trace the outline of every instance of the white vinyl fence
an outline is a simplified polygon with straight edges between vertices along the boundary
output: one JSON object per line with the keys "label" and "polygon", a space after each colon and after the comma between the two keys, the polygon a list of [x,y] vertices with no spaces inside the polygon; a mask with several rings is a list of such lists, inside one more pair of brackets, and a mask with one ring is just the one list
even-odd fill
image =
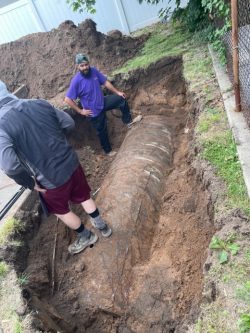
{"label": "white vinyl fence", "polygon": [[[13,3],[13,0],[9,0],[9,5],[7,0],[4,1],[5,6],[2,6],[0,1],[0,44],[6,43],[17,39],[28,34],[37,32],[46,31],[57,28],[59,24],[66,20],[72,20],[76,25],[88,18],[90,18],[97,23],[97,30],[105,33],[116,28],[126,34],[155,22],[158,20],[158,12],[163,7],[169,6],[169,0],[163,0],[157,5],[149,5],[145,3],[139,4],[138,0],[96,0],[96,14],[81,13],[74,13],[65,0],[18,0]],[[186,5],[187,0],[182,0],[182,6]],[[176,1],[172,0],[172,9]]]}

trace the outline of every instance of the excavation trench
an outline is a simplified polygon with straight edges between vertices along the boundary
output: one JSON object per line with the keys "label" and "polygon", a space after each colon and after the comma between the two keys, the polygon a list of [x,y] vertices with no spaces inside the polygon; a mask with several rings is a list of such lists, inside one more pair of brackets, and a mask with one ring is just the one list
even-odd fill
{"label": "excavation trench", "polygon": [[[143,116],[142,122],[128,131],[122,124],[118,113],[108,115],[111,140],[114,147],[119,150],[114,160],[102,156],[95,136],[86,120],[76,118],[77,128],[71,139],[77,149],[79,157],[94,191],[100,187],[96,200],[104,217],[112,227],[114,232],[110,239],[100,238],[95,246],[76,256],[70,256],[67,251],[67,247],[74,237],[73,233],[52,217],[42,222],[38,231],[29,243],[29,251],[25,271],[29,278],[24,293],[30,307],[34,312],[34,325],[41,330],[48,332],[104,332],[135,333],[185,332],[188,324],[197,316],[203,284],[202,275],[202,266],[206,256],[206,249],[213,233],[213,209],[210,202],[210,198],[203,184],[200,170],[193,169],[191,151],[193,118],[192,106],[187,99],[185,84],[182,75],[182,58],[176,57],[164,59],[152,65],[147,70],[138,70],[127,78],[120,76],[115,77],[115,84],[124,88],[129,93],[132,109]],[[89,227],[90,225],[86,215],[77,207],[72,207]]]}

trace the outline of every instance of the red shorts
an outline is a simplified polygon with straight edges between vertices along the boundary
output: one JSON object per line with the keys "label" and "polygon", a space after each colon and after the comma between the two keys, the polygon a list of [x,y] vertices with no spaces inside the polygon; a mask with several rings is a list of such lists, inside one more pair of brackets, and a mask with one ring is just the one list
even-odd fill
{"label": "red shorts", "polygon": [[49,213],[62,215],[67,213],[70,211],[69,206],[69,202],[78,204],[90,199],[90,192],[91,190],[88,184],[83,170],[80,164],[79,166],[74,172],[71,177],[66,183],[61,186],[54,189],[49,189],[44,193],[42,194],[47,207]]}

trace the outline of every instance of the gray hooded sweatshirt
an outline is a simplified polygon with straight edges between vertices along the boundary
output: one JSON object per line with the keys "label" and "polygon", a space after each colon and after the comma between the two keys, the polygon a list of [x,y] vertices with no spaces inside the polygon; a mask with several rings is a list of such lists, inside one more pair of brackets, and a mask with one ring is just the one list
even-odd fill
{"label": "gray hooded sweatshirt", "polygon": [[78,157],[68,142],[66,138],[65,134],[73,129],[75,124],[72,118],[66,113],[55,108],[45,100],[19,99],[9,93],[4,83],[0,80],[0,167],[6,175],[13,179],[17,183],[27,188],[33,189],[35,184],[31,174],[34,174],[36,179],[43,188],[50,189],[56,188],[67,182],[79,164]]}

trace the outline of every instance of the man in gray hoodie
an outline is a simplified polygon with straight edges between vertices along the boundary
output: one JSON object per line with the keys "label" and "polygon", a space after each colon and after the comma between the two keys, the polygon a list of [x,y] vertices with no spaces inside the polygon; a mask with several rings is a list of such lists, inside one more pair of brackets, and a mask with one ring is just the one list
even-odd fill
{"label": "man in gray hoodie", "polygon": [[68,114],[55,108],[45,100],[25,99],[19,99],[15,96],[9,93],[4,83],[0,80],[0,167],[6,175],[13,179],[15,182],[29,189],[38,191],[43,198],[49,213],[56,215],[61,220],[70,228],[76,231],[77,235],[76,241],[69,246],[69,252],[73,254],[81,252],[90,245],[95,243],[98,239],[97,235],[84,227],[79,217],[69,209],[69,202],[81,204],[84,210],[90,215],[93,226],[100,230],[101,234],[105,237],[109,237],[112,232],[110,228],[101,217],[93,199],[90,196],[90,189],[79,161],[77,155],[68,142],[66,138],[66,133],[70,132],[74,127],[74,121]]}

